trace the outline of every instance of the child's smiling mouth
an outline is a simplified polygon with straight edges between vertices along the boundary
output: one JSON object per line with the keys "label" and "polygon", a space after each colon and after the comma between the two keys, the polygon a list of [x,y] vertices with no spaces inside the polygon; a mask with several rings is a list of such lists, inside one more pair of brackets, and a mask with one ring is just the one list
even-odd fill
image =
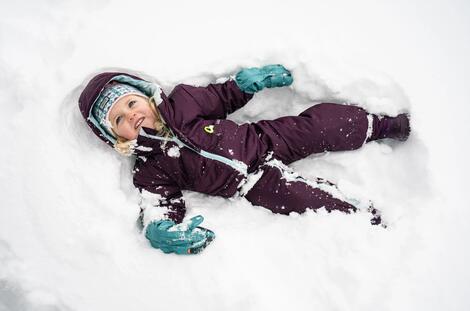
{"label": "child's smiling mouth", "polygon": [[145,118],[146,117],[142,117],[138,119],[134,127],[136,129],[141,125]]}

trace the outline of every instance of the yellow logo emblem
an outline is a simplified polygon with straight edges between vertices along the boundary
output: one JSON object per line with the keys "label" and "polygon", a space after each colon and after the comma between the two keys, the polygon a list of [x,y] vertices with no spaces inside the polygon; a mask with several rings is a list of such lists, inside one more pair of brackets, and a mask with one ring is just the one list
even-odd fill
{"label": "yellow logo emblem", "polygon": [[208,125],[210,126],[205,126],[204,129],[205,132],[210,134],[214,133],[214,125]]}

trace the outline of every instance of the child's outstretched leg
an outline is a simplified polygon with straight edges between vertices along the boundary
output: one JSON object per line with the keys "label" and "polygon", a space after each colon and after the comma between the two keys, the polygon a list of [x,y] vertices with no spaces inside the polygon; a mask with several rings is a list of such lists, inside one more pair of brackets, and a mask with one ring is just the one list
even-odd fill
{"label": "child's outstretched leg", "polygon": [[410,131],[408,115],[403,114],[396,117],[383,117],[367,113],[364,109],[356,106],[325,103],[310,107],[298,116],[283,117],[273,120],[264,120],[253,124],[260,137],[270,150],[274,151],[274,156],[287,164],[296,161],[314,153],[321,153],[327,151],[341,151],[358,149],[366,142],[378,139],[387,138],[406,140]]}
{"label": "child's outstretched leg", "polygon": [[[336,210],[347,213],[355,212],[359,209],[352,204],[347,202],[347,200],[334,184],[326,180],[317,177],[314,181],[309,181],[301,177],[286,166],[279,160],[268,158],[266,162],[260,166],[259,171],[255,176],[259,178],[249,190],[241,189],[241,194],[254,205],[265,207],[275,213],[283,214],[287,215],[291,212],[303,213],[308,209],[316,210],[323,207],[329,212]],[[382,224],[381,218],[379,212],[370,205],[365,208],[372,214],[371,221],[372,225],[378,225]]]}

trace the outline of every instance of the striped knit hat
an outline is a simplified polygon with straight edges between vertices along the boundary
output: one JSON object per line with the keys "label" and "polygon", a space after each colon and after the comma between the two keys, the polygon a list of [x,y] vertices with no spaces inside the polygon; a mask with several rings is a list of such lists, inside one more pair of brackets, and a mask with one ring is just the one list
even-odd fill
{"label": "striped knit hat", "polygon": [[142,96],[147,97],[146,95],[136,88],[126,84],[118,83],[110,83],[101,91],[98,97],[94,103],[91,111],[93,115],[98,122],[101,129],[107,132],[111,136],[115,137],[114,133],[111,131],[112,126],[109,120],[109,113],[114,104],[122,97],[129,94],[133,94]]}

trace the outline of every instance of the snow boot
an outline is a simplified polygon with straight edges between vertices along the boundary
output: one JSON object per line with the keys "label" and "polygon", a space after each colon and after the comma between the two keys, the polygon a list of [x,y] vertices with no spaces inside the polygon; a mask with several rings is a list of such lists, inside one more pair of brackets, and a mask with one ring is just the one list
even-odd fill
{"label": "snow boot", "polygon": [[407,141],[411,131],[410,124],[409,114],[400,114],[396,117],[382,116],[372,115],[373,117],[372,136],[367,140],[370,141],[379,139],[388,138],[393,139],[401,141]]}

